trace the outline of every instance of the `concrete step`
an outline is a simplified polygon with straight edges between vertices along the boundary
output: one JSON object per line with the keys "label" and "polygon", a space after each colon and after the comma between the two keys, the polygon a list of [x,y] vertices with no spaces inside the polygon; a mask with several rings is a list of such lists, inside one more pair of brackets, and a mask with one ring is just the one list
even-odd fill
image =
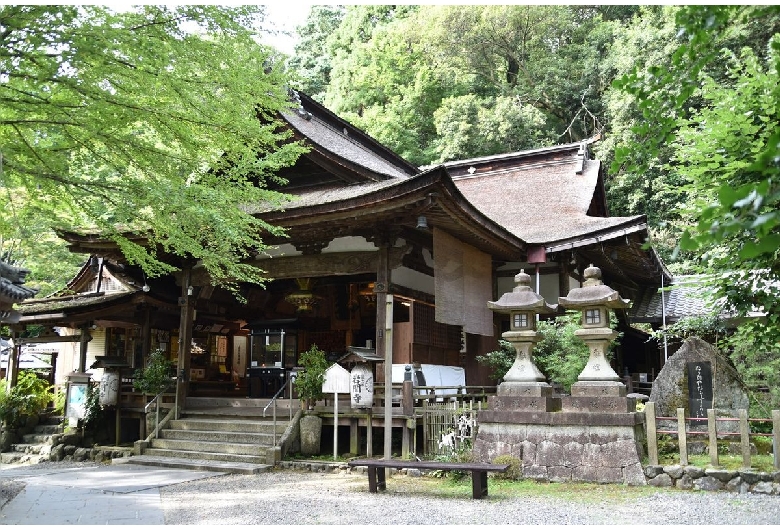
{"label": "concrete step", "polygon": [[236,455],[264,456],[268,447],[254,444],[228,442],[215,442],[156,438],[151,441],[151,447],[155,449],[164,449],[182,451],[217,453]]}
{"label": "concrete step", "polygon": [[131,464],[170,468],[185,469],[203,471],[223,472],[237,474],[256,474],[268,471],[272,466],[265,464],[260,464],[236,462],[226,462],[210,460],[171,457],[163,456],[154,456],[144,455],[112,459],[112,464]]}
{"label": "concrete step", "polygon": [[[159,438],[170,440],[182,440],[212,442],[225,442],[243,444],[266,445],[271,445],[275,442],[272,433],[247,433],[216,431],[206,431],[173,429],[161,429]],[[277,435],[277,440],[279,439],[279,435]]]}
{"label": "concrete step", "polygon": [[152,448],[148,448],[144,450],[143,456],[148,456],[196,460],[219,461],[224,462],[253,464],[260,465],[267,464],[267,456],[263,456],[220,453],[219,452],[213,453],[201,451],[192,451]]}
{"label": "concrete step", "polygon": [[[198,418],[188,416],[178,420],[171,420],[169,424],[169,429],[182,430],[211,431],[249,433],[261,434],[265,433],[270,435],[274,430],[274,425],[272,420],[262,421],[220,417],[210,418]],[[283,433],[288,423],[287,419],[283,421],[277,419],[276,429],[277,433]]]}

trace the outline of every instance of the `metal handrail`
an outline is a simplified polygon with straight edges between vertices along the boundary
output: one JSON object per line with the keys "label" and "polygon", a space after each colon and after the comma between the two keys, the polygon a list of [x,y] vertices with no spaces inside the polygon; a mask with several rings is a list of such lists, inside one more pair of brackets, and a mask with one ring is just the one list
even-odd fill
{"label": "metal handrail", "polygon": [[[263,409],[263,416],[265,419],[267,408],[273,404],[273,446],[276,447],[276,429],[277,425],[276,414],[276,407],[277,399],[287,386],[292,381],[292,377],[286,381],[274,395],[269,402]],[[290,391],[289,395],[290,403],[288,403],[289,416],[289,420],[292,421],[292,408],[291,404],[292,398],[292,385],[290,385]]]}
{"label": "metal handrail", "polygon": [[170,382],[166,388],[161,391],[149,402],[145,405],[144,410],[144,414],[148,414],[148,410],[151,405],[156,403],[155,422],[155,428],[153,433],[153,437],[156,438],[158,434],[159,426],[159,420],[160,400],[161,396],[169,390],[173,383],[174,382]]}

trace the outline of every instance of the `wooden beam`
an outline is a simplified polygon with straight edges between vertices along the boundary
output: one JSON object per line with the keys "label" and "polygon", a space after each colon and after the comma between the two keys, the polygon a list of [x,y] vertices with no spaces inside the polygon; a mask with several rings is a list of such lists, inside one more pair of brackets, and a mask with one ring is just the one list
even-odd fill
{"label": "wooden beam", "polygon": [[82,337],[80,334],[78,335],[67,335],[55,337],[21,338],[14,340],[21,344],[42,344],[49,343],[72,342],[80,342]]}

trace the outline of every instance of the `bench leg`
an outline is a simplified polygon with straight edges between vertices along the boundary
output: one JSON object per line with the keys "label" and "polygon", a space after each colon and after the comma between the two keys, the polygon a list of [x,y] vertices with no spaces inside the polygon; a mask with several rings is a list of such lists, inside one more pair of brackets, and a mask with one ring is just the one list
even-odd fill
{"label": "bench leg", "polygon": [[379,490],[383,492],[386,488],[385,469],[381,467],[372,466],[368,466],[367,471],[369,483],[369,492],[375,493]]}
{"label": "bench leg", "polygon": [[474,499],[479,499],[483,497],[488,495],[488,491],[487,472],[483,471],[472,470],[472,495]]}
{"label": "bench leg", "polygon": [[378,490],[382,491],[386,490],[386,474],[385,469],[385,467],[377,468],[377,486]]}

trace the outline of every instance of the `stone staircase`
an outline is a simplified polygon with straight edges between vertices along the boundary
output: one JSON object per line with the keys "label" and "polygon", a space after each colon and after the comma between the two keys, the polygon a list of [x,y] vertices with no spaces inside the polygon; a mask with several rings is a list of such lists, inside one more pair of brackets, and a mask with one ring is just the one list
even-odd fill
{"label": "stone staircase", "polygon": [[295,412],[300,409],[297,400],[283,400],[277,404],[275,425],[272,416],[272,408],[267,408],[265,418],[262,413],[269,400],[225,398],[188,398],[179,420],[170,420],[148,444],[140,444],[141,455],[114,460],[113,463],[127,463],[251,474],[267,470],[281,460],[282,447],[293,434],[296,421],[290,421],[290,405]]}
{"label": "stone staircase", "polygon": [[36,464],[40,462],[49,460],[52,447],[58,443],[63,434],[62,417],[58,416],[42,416],[31,433],[22,435],[22,441],[11,445],[11,450],[0,454],[0,464]]}

